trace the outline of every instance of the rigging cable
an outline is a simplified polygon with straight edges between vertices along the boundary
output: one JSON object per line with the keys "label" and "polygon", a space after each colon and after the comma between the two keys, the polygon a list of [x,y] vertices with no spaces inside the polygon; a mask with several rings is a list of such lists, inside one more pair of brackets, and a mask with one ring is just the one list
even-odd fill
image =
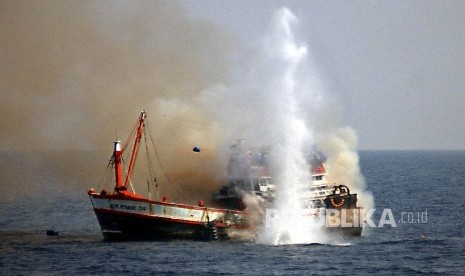
{"label": "rigging cable", "polygon": [[104,182],[110,167],[113,161],[113,154],[112,156],[108,163],[103,175],[102,176],[98,189],[99,190],[103,189],[105,186]]}
{"label": "rigging cable", "polygon": [[[153,184],[151,185],[156,187],[157,197],[158,200],[158,187],[151,181],[153,181],[157,178],[154,177],[154,174],[152,166],[152,161],[150,157],[147,140],[146,129],[145,127],[144,130],[144,143],[145,143],[147,159],[149,172],[150,178],[150,182]],[[149,181],[147,181],[147,186],[149,195],[150,197],[150,185]],[[146,123],[146,124],[148,128],[147,120]]]}
{"label": "rigging cable", "polygon": [[176,196],[184,200],[188,200],[187,199],[183,194],[179,192],[179,190],[174,187],[163,166],[160,158],[155,146],[154,140],[147,120],[146,121],[146,127],[148,130],[150,138],[152,145],[156,158],[166,180],[168,183],[167,187],[168,187],[177,194],[176,195]]}
{"label": "rigging cable", "polygon": [[[121,160],[124,170],[125,168],[126,176],[128,172],[126,166],[123,156],[121,156]],[[132,193],[136,194],[135,193],[135,191],[133,186],[132,183],[131,179],[129,179],[129,185],[131,189]]]}
{"label": "rigging cable", "polygon": [[138,122],[136,122],[129,135],[125,142],[125,143],[122,148],[122,151],[125,152],[125,150],[129,144],[130,142],[131,140],[132,142],[132,137],[136,135],[137,128],[138,126]]}
{"label": "rigging cable", "polygon": [[210,123],[205,123],[199,122],[183,119],[177,117],[171,116],[165,115],[167,114],[162,114],[163,117],[167,117],[169,119],[180,121],[186,122],[199,125],[210,126],[215,125]]}

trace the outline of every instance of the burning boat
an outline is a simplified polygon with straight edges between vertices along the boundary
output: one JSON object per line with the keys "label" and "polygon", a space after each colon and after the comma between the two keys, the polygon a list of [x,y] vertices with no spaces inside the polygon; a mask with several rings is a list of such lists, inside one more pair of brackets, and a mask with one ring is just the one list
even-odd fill
{"label": "burning boat", "polygon": [[[88,192],[89,197],[105,240],[138,240],[187,239],[206,240],[227,239],[232,237],[235,231],[248,230],[250,226],[247,221],[247,215],[246,211],[220,208],[210,208],[205,206],[204,202],[200,201],[198,205],[193,205],[171,202],[165,196],[161,200],[154,200],[137,194],[133,189],[131,179],[142,136],[145,135],[147,117],[146,112],[142,111],[138,119],[136,127],[124,145],[119,141],[114,141],[113,153],[107,168],[114,170],[114,188],[111,192],[103,189],[99,192],[92,188]],[[132,149],[128,166],[125,167],[123,154],[128,148],[132,141]],[[126,172],[123,176],[123,167]]]}
{"label": "burning boat", "polygon": [[[326,232],[333,232],[349,236],[360,236],[364,226],[363,215],[363,208],[359,207],[357,194],[351,194],[350,190],[346,185],[327,182],[327,176],[326,157],[317,147],[313,147],[307,159],[308,167],[311,171],[312,179],[311,183],[304,184],[299,191],[300,196],[299,200],[302,209],[307,216],[322,218]],[[247,202],[258,203],[262,215],[268,209],[273,209],[277,207],[275,202],[276,196],[279,191],[277,185],[273,184],[268,162],[268,153],[270,149],[264,148],[257,150],[243,148],[243,140],[239,141],[231,147],[231,152],[228,164],[228,176],[227,181],[223,187],[212,195],[219,206],[239,211],[248,210]]]}
{"label": "burning boat", "polygon": [[[134,129],[126,142],[122,145],[120,141],[114,141],[113,152],[107,168],[110,172],[113,191],[89,189],[88,194],[105,240],[154,240],[177,239],[207,240],[228,239],[253,239],[265,223],[263,215],[265,209],[275,207],[275,199],[278,192],[268,168],[267,148],[256,152],[244,150],[241,142],[231,147],[232,151],[228,167],[228,182],[212,196],[217,205],[208,208],[202,200],[196,205],[168,201],[167,196],[154,200],[150,196],[146,197],[135,192],[132,183],[132,177],[142,137],[146,136],[147,120],[146,112],[142,111]],[[355,223],[358,218],[362,218],[361,208],[357,206],[357,194],[352,194],[346,185],[327,184],[326,179],[327,172],[324,155],[318,154],[308,161],[312,172],[313,181],[301,190],[303,207],[308,216],[320,216],[336,222],[349,221],[350,227],[325,223],[326,230],[340,232],[347,235],[360,235],[363,227],[363,223]],[[250,210],[246,197],[251,197],[259,201],[261,210]],[[126,167],[124,152],[129,152],[129,162]],[[339,212],[330,212],[335,209]]]}

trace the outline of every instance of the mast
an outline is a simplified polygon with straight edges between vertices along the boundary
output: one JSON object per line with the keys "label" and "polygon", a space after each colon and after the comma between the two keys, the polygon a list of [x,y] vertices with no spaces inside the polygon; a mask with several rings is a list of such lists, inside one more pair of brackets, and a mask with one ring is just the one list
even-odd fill
{"label": "mast", "polygon": [[113,159],[115,171],[115,176],[116,184],[115,189],[116,191],[120,191],[122,189],[123,185],[123,179],[122,158],[122,152],[121,148],[120,141],[114,141],[114,146]]}
{"label": "mast", "polygon": [[133,148],[129,165],[127,173],[125,182],[123,188],[123,189],[127,189],[128,186],[130,181],[130,178],[132,174],[136,157],[138,152],[139,147],[143,131],[145,125],[144,122],[146,117],[146,113],[145,110],[142,110],[140,115],[139,120],[138,126],[135,139]]}

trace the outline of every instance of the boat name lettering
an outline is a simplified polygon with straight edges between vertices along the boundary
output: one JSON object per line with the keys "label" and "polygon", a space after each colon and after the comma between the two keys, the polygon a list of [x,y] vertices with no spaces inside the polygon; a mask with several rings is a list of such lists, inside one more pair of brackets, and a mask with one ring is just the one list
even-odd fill
{"label": "boat name lettering", "polygon": [[110,208],[113,209],[119,209],[139,211],[146,211],[146,207],[144,206],[127,205],[123,204],[110,204]]}

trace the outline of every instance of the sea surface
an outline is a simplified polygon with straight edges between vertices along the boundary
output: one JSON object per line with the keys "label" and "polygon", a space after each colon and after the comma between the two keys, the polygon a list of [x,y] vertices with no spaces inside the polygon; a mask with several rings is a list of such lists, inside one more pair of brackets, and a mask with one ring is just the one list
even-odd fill
{"label": "sea surface", "polygon": [[[59,165],[68,161],[69,155],[65,153],[54,154],[6,152],[0,153],[0,275],[193,275],[363,275],[367,274],[388,275],[465,275],[465,196],[465,151],[362,151],[360,155],[360,165],[369,189],[374,194],[376,209],[371,219],[377,226],[385,210],[389,209],[395,221],[394,225],[366,229],[363,237],[346,239],[332,245],[319,244],[278,246],[258,244],[251,242],[200,242],[182,241],[160,242],[104,242],[86,192],[87,188],[94,186],[81,174],[69,173],[68,169]],[[59,235],[50,237],[45,234],[47,229],[59,230]],[[73,171],[80,171],[79,162],[73,162]],[[81,160],[85,160],[87,154],[81,154]],[[388,210],[384,218],[389,218]]]}

